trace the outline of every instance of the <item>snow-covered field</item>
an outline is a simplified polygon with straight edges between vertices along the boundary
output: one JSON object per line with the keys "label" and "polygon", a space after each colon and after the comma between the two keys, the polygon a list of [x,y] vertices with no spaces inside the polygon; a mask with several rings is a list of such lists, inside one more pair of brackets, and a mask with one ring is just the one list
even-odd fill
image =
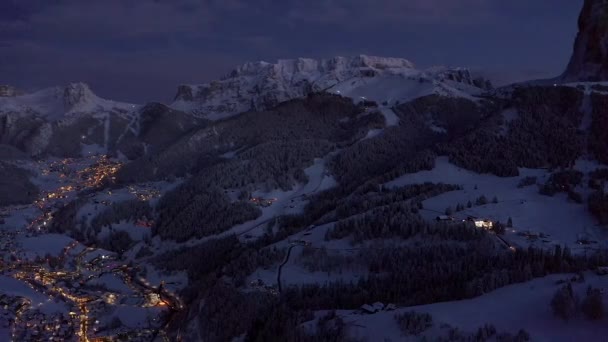
{"label": "snow-covered field", "polygon": [[326,173],[325,160],[317,157],[312,165],[304,170],[308,178],[308,182],[290,191],[274,190],[270,192],[256,191],[252,193],[252,197],[260,197],[266,199],[275,199],[274,203],[267,207],[261,207],[262,215],[256,219],[233,227],[228,231],[221,234],[223,236],[234,233],[251,237],[259,236],[263,235],[267,223],[277,216],[291,214],[299,214],[303,212],[304,208],[307,203],[306,196],[326,190],[336,185],[335,179]]}
{"label": "snow-covered field", "polygon": [[58,312],[67,314],[68,310],[67,306],[62,302],[58,301],[56,302],[34,290],[31,286],[24,282],[4,275],[0,275],[0,293],[12,296],[18,296],[30,299],[32,307],[36,308],[47,314]]}
{"label": "snow-covered field", "polygon": [[16,240],[20,243],[28,259],[33,259],[37,256],[43,257],[47,254],[54,256],[58,256],[67,245],[77,242],[66,235],[56,234],[44,234],[40,235],[27,237],[22,236]]}
{"label": "snow-covered field", "polygon": [[[576,243],[581,238],[599,241],[598,245],[605,245],[607,235],[603,228],[598,226],[585,205],[568,201],[566,194],[560,193],[552,197],[542,195],[538,193],[538,187],[534,185],[522,188],[517,187],[521,178],[528,176],[537,177],[537,183],[544,183],[550,174],[546,170],[528,169],[520,169],[520,176],[503,178],[488,174],[478,174],[458,167],[450,163],[446,157],[437,157],[435,169],[405,175],[386,184],[390,187],[394,187],[427,182],[455,184],[462,186],[463,190],[449,192],[429,199],[423,202],[425,210],[421,211],[422,215],[432,219],[444,213],[447,207],[455,208],[458,203],[465,205],[465,211],[454,212],[453,216],[458,219],[466,219],[469,215],[506,223],[510,217],[513,222],[513,229],[507,229],[506,239],[517,244],[528,244],[527,240],[516,233],[522,232],[543,233],[547,236],[545,245],[559,244],[570,246],[574,251],[584,248]],[[593,165],[582,162],[576,165],[584,172],[594,169]],[[484,194],[489,203],[481,206],[475,206],[475,200]],[[469,200],[474,204],[469,210],[466,205]],[[494,197],[498,198],[498,203],[491,203]]]}
{"label": "snow-covered field", "polygon": [[111,273],[106,273],[97,278],[95,278],[88,281],[88,285],[97,285],[102,286],[110,291],[120,293],[127,296],[135,293],[115,274]]}
{"label": "snow-covered field", "polygon": [[[343,310],[338,312],[349,326],[350,335],[354,337],[365,338],[369,341],[417,341],[421,338],[403,336],[394,319],[394,314],[412,311],[432,314],[434,325],[427,333],[436,334],[440,324],[445,323],[471,333],[486,323],[493,324],[499,332],[515,333],[522,328],[529,333],[532,341],[546,342],[573,341],[605,341],[608,334],[608,316],[599,321],[589,321],[580,315],[566,322],[554,316],[551,310],[550,302],[554,294],[561,285],[557,285],[555,281],[570,279],[572,275],[561,274],[548,276],[520,284],[511,285],[473,299],[402,308],[395,311],[384,311],[369,315],[362,314],[357,311]],[[600,277],[590,273],[585,273],[585,283],[572,283],[573,288],[580,299],[584,298],[588,286],[608,290],[608,277]]]}

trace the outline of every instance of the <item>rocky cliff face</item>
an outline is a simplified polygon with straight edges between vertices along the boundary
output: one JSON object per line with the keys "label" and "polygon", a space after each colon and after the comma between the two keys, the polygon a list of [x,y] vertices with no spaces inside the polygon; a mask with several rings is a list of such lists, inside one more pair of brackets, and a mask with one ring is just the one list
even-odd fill
{"label": "rocky cliff face", "polygon": [[0,97],[14,97],[22,94],[21,92],[14,87],[9,85],[0,85]]}
{"label": "rocky cliff face", "polygon": [[80,104],[82,105],[90,102],[97,101],[98,97],[93,94],[88,85],[83,83],[72,83],[65,87],[63,94],[63,102],[66,109],[69,110],[75,107]]}
{"label": "rocky cliff face", "polygon": [[608,81],[608,0],[585,0],[583,8],[579,17],[578,24],[579,31],[575,42],[574,49],[570,62],[565,72],[562,76],[562,80],[566,82],[583,81]]}
{"label": "rocky cliff face", "polygon": [[380,102],[403,101],[425,94],[438,93],[445,95],[455,94],[464,91],[468,93],[481,91],[491,86],[484,80],[474,80],[466,69],[435,68],[427,70],[417,70],[411,62],[405,59],[367,56],[362,55],[354,57],[336,57],[329,59],[318,60],[302,58],[287,60],[280,60],[275,63],[257,62],[247,63],[238,67],[222,79],[207,84],[195,85],[181,85],[171,107],[211,119],[219,119],[250,110],[264,110],[284,101],[305,96],[312,92],[327,91],[356,99],[364,98]]}

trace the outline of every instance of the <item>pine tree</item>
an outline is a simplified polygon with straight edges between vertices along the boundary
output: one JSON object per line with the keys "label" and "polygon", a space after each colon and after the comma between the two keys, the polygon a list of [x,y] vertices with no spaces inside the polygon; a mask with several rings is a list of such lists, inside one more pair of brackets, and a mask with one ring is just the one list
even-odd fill
{"label": "pine tree", "polygon": [[604,310],[602,298],[602,295],[599,289],[595,289],[589,286],[586,296],[582,303],[581,308],[586,317],[591,320],[598,320],[604,318]]}
{"label": "pine tree", "polygon": [[567,320],[575,314],[576,310],[576,302],[572,288],[571,283],[557,290],[551,302],[551,306],[553,311],[555,315],[565,320]]}
{"label": "pine tree", "polygon": [[483,195],[481,196],[476,200],[476,204],[479,205],[484,205],[488,203],[488,202],[487,198]]}

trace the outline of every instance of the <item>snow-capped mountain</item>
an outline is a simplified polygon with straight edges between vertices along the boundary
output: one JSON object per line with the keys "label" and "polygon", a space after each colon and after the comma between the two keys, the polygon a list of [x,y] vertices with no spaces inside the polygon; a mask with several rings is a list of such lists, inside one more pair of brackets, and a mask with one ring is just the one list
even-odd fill
{"label": "snow-capped mountain", "polygon": [[566,82],[587,81],[608,81],[608,24],[608,2],[604,0],[585,0],[584,5],[579,17],[578,24],[579,31],[574,46],[574,50],[569,64],[561,79]]}
{"label": "snow-capped mountain", "polygon": [[360,55],[355,57],[337,57],[319,60],[303,58],[280,60],[275,63],[259,62],[247,63],[238,67],[222,79],[205,84],[179,86],[177,94],[171,107],[211,119],[220,119],[250,110],[264,110],[284,101],[305,96],[311,92],[328,91],[359,100],[363,98],[379,102],[395,103],[434,93],[449,96],[463,96],[479,93],[492,86],[483,79],[474,79],[468,70],[439,67],[423,70],[416,69],[410,61],[403,59]]}
{"label": "snow-capped mountain", "polygon": [[96,153],[109,153],[120,152],[129,157],[135,157],[145,153],[148,149],[157,147],[172,141],[201,122],[190,115],[173,110],[161,104],[150,104],[143,106],[98,98],[85,83],[74,83],[63,87],[54,87],[27,94],[20,94],[11,87],[4,87],[3,95],[0,99],[0,143],[14,146],[31,155],[51,154],[57,156],[75,156]]}
{"label": "snow-capped mountain", "polygon": [[132,112],[136,110],[138,106],[134,104],[124,103],[107,100],[99,97],[93,93],[87,84],[81,83],[73,83],[63,87],[57,87],[49,88],[28,94],[19,94],[11,87],[5,87],[7,96],[0,98],[0,114],[5,113],[23,113],[32,114],[52,121],[65,119],[71,117],[81,114],[88,114],[92,115],[111,112],[124,113]]}

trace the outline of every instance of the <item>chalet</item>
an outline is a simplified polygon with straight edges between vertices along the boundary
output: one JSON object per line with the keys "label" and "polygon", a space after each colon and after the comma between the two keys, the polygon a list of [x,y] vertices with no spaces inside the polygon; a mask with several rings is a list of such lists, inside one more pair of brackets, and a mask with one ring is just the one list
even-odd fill
{"label": "chalet", "polygon": [[375,311],[380,311],[384,309],[384,304],[380,302],[376,302],[371,305],[377,310]]}
{"label": "chalet", "polygon": [[376,308],[375,308],[371,305],[367,304],[363,304],[360,308],[363,313],[372,314],[377,312]]}
{"label": "chalet", "polygon": [[363,313],[373,314],[374,313],[384,310],[385,308],[384,304],[380,302],[376,302],[372,304],[371,305],[367,304],[362,305],[360,308]]}
{"label": "chalet", "polygon": [[478,218],[472,216],[468,216],[467,220],[474,223],[474,225],[478,228],[488,229],[492,229],[494,225],[492,221],[488,219]]}

